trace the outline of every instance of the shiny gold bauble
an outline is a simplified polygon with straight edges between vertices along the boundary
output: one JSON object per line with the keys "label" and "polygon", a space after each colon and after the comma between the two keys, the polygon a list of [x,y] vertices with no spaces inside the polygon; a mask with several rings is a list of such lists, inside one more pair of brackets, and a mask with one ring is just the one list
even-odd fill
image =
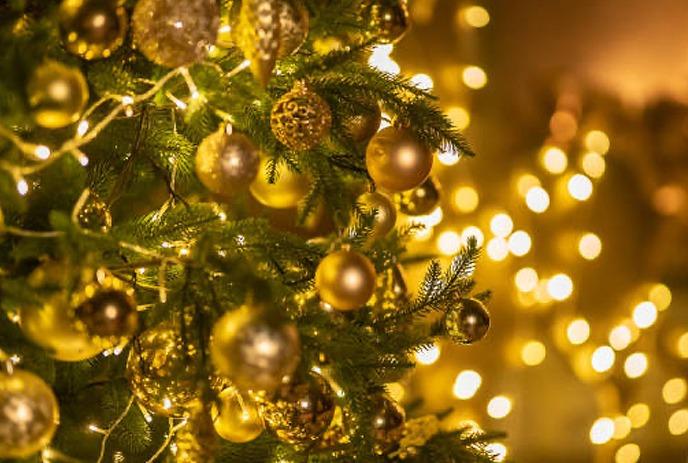
{"label": "shiny gold bauble", "polygon": [[32,109],[33,116],[37,124],[43,127],[53,129],[65,127],[77,121],[81,115],[89,97],[89,91],[85,78],[79,69],[66,66],[56,61],[46,61],[35,69],[27,87],[28,102]]}
{"label": "shiny gold bauble", "polygon": [[95,195],[89,195],[88,199],[81,209],[78,211],[77,218],[80,226],[87,230],[105,233],[111,229],[112,225],[112,216],[109,208],[107,204]]}
{"label": "shiny gold bauble", "polygon": [[454,341],[461,344],[471,344],[484,338],[488,331],[490,326],[490,316],[484,304],[480,300],[469,298],[461,300],[459,307],[452,309],[447,313],[445,322],[448,336]]}
{"label": "shiny gold bauble", "polygon": [[363,212],[369,214],[375,213],[373,228],[370,237],[374,239],[383,237],[393,229],[395,225],[397,216],[396,209],[388,197],[378,192],[370,192],[360,195],[357,200],[357,203]]}
{"label": "shiny gold bauble", "polygon": [[291,149],[297,151],[305,151],[317,146],[330,131],[332,120],[332,115],[328,103],[301,81],[297,81],[291,90],[280,97],[271,109],[270,124],[273,133],[278,140]]}
{"label": "shiny gold bauble", "polygon": [[432,177],[428,177],[421,185],[414,189],[403,193],[399,200],[399,210],[405,214],[414,216],[430,214],[439,204],[440,200],[440,191],[435,181]]}
{"label": "shiny gold bauble", "polygon": [[378,38],[383,43],[394,43],[400,40],[410,28],[410,19],[407,4],[407,0],[378,0],[369,9],[369,16],[370,23],[375,29],[372,35]]}
{"label": "shiny gold bauble", "polygon": [[150,60],[160,65],[172,68],[182,66],[187,66],[203,60],[207,55],[209,47],[215,43],[220,22],[219,11],[216,0],[139,0],[135,6],[132,18],[133,40],[136,47]]}
{"label": "shiny gold bauble", "polygon": [[345,311],[353,310],[365,305],[374,293],[376,282],[376,270],[368,258],[357,252],[349,250],[340,250],[328,254],[318,265],[315,278],[315,285],[321,300],[338,310]]}
{"label": "shiny gold bauble", "polygon": [[218,372],[231,381],[234,386],[241,391],[272,391],[278,387],[284,377],[293,373],[300,359],[300,341],[297,329],[293,324],[286,324],[271,318],[259,307],[248,304],[224,314],[213,326],[210,346],[211,358]]}
{"label": "shiny gold bauble", "polygon": [[198,407],[192,411],[185,425],[178,430],[175,436],[175,441],[177,449],[175,457],[175,462],[180,463],[214,463],[214,454],[218,446],[218,441],[209,412],[206,407]]}
{"label": "shiny gold bauble", "polygon": [[0,458],[12,458],[23,459],[41,450],[49,444],[59,424],[59,416],[58,403],[52,389],[39,377],[32,373],[15,369],[11,374],[0,373]]}
{"label": "shiny gold bauble", "polygon": [[390,191],[399,192],[418,187],[428,176],[431,170],[433,162],[433,153],[415,137],[409,130],[392,127],[387,127],[376,134],[369,143],[366,150],[366,165],[370,175],[378,187]]}
{"label": "shiny gold bauble", "polygon": [[269,183],[267,178],[268,164],[268,158],[262,158],[258,174],[250,186],[250,191],[254,198],[262,204],[269,207],[279,209],[284,209],[296,207],[301,199],[307,194],[310,188],[310,180],[305,176],[297,173],[282,165],[278,170],[276,179],[274,183]]}
{"label": "shiny gold bauble", "polygon": [[372,429],[372,436],[375,443],[375,451],[379,454],[385,454],[398,445],[404,431],[405,413],[403,408],[393,400],[385,395],[380,395],[373,398],[374,402],[372,408],[373,412],[371,425]]}
{"label": "shiny gold bauble", "polygon": [[125,38],[128,25],[128,18],[122,0],[63,0],[59,12],[59,19],[63,41],[66,48],[71,52],[89,60],[109,57],[113,51],[121,46]]}
{"label": "shiny gold bauble", "polygon": [[219,396],[219,408],[214,404],[211,413],[215,430],[220,437],[231,442],[238,443],[243,443],[251,441],[258,437],[264,430],[263,422],[260,416],[257,404],[251,399],[247,397],[243,397],[233,388],[226,388]]}
{"label": "shiny gold bauble", "polygon": [[382,120],[380,106],[375,102],[367,102],[361,110],[360,113],[346,119],[344,123],[344,127],[353,139],[355,141],[359,143],[365,142],[375,135],[379,129]]}
{"label": "shiny gold bauble", "polygon": [[288,382],[279,388],[274,399],[261,401],[260,405],[261,413],[267,429],[273,433],[281,440],[288,443],[306,445],[317,441],[328,428],[333,418],[335,410],[334,394],[331,387],[323,377],[315,373],[311,372],[305,380]]}
{"label": "shiny gold bauble", "polygon": [[201,182],[212,192],[223,197],[228,197],[237,192],[246,189],[258,174],[260,160],[257,149],[247,136],[237,133],[227,134],[224,127],[204,139],[200,144],[197,151],[195,161],[197,175]]}

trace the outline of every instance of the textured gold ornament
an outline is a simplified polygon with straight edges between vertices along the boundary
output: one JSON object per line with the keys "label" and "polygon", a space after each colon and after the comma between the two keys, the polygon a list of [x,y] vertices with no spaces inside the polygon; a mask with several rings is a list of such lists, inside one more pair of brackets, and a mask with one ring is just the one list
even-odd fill
{"label": "textured gold ornament", "polygon": [[392,203],[386,196],[378,192],[370,192],[362,194],[358,197],[357,202],[362,211],[368,214],[375,212],[375,217],[372,232],[370,236],[373,239],[383,237],[393,229],[396,222],[397,215],[395,206]]}
{"label": "textured gold ornament", "polygon": [[278,387],[284,377],[293,373],[299,361],[300,355],[300,342],[297,328],[292,324],[285,324],[268,317],[260,307],[251,304],[247,304],[224,315],[213,326],[210,348],[212,360],[219,373],[228,379],[241,391],[272,391]]}
{"label": "textured gold ornament", "polygon": [[331,127],[332,117],[330,108],[326,101],[313,91],[302,81],[298,81],[291,90],[280,97],[274,105],[271,112],[270,125],[273,133],[278,140],[291,149],[297,151],[305,151],[317,146],[328,133]]}
{"label": "textured gold ornament", "polygon": [[201,61],[206,57],[209,47],[215,43],[220,22],[219,9],[215,0],[139,0],[135,7],[132,18],[133,39],[134,43],[147,58],[156,63],[170,68],[189,65]]}
{"label": "textured gold ornament", "polygon": [[372,436],[375,442],[375,452],[381,455],[387,453],[397,446],[403,434],[404,429],[405,415],[404,409],[391,399],[385,395],[379,395],[374,398],[373,408],[374,412],[372,416]]}
{"label": "textured gold ornament", "polygon": [[88,87],[85,78],[79,69],[66,66],[56,61],[47,61],[36,68],[27,86],[27,93],[33,116],[38,125],[52,129],[65,127],[77,121],[81,115],[89,97]]}
{"label": "textured gold ornament", "polygon": [[278,209],[284,209],[296,207],[301,199],[307,194],[310,188],[310,180],[305,176],[292,171],[285,166],[281,166],[278,170],[277,176],[274,183],[269,183],[267,178],[268,162],[268,158],[262,158],[258,174],[250,186],[250,191],[254,198],[262,204],[266,206]]}
{"label": "textured gold ornament", "polygon": [[471,344],[484,338],[488,331],[490,326],[490,316],[484,304],[476,299],[469,298],[460,300],[460,305],[447,313],[445,322],[448,336],[454,341],[461,344]]}
{"label": "textured gold ornament", "polygon": [[382,118],[380,108],[377,102],[366,102],[360,112],[360,113],[345,120],[344,126],[355,142],[362,143],[367,141],[376,134],[380,127]]}
{"label": "textured gold ornament", "polygon": [[0,458],[14,458],[23,459],[39,451],[49,444],[56,430],[59,420],[58,403],[52,390],[40,377],[26,371],[14,370],[11,374],[5,373],[0,373]]}
{"label": "textured gold ornament", "polygon": [[112,216],[108,205],[98,197],[92,194],[91,194],[84,205],[78,212],[77,217],[79,224],[82,228],[93,231],[104,233],[108,232],[112,226]]}
{"label": "textured gold ornament", "polygon": [[406,0],[376,0],[374,4],[369,7],[369,13],[370,23],[375,29],[374,36],[379,38],[380,42],[385,43],[394,43],[400,40],[410,28],[410,17]]}
{"label": "textured gold ornament", "polygon": [[424,447],[426,443],[440,431],[440,420],[434,415],[428,415],[408,420],[404,423],[403,436],[400,441],[399,449],[393,456],[397,456],[403,460],[416,455],[418,448]]}
{"label": "textured gold ornament", "polygon": [[218,441],[209,412],[205,407],[198,407],[192,411],[185,426],[181,427],[177,432],[175,436],[175,441],[177,449],[175,462],[179,463],[212,463],[215,461],[214,456],[215,451],[218,445]]}
{"label": "textured gold ornament", "polygon": [[428,176],[431,170],[433,162],[433,153],[417,139],[409,130],[392,127],[387,127],[376,134],[369,143],[366,150],[366,165],[370,175],[378,187],[390,191],[399,192],[418,187]]}
{"label": "textured gold ornament", "polygon": [[247,397],[243,397],[233,388],[226,388],[218,397],[220,406],[213,405],[211,414],[215,430],[220,437],[231,442],[238,443],[243,443],[251,441],[258,437],[263,432],[264,426],[257,405],[253,400]]}
{"label": "textured gold ornament", "polygon": [[439,204],[440,198],[440,192],[436,182],[432,177],[428,177],[421,185],[414,189],[401,194],[399,200],[399,210],[405,214],[414,216],[430,214]]}
{"label": "textured gold ornament", "polygon": [[223,197],[228,197],[237,192],[247,188],[256,177],[258,173],[260,160],[257,149],[247,136],[238,133],[226,134],[225,127],[203,139],[197,150],[195,161],[197,175],[201,182],[212,192]]}
{"label": "textured gold ornament", "polygon": [[59,12],[59,19],[63,42],[66,48],[71,52],[89,60],[109,57],[113,51],[121,46],[125,38],[128,25],[128,18],[122,0],[63,0]]}
{"label": "textured gold ornament", "polygon": [[375,268],[368,258],[357,252],[349,250],[339,250],[329,254],[321,261],[316,271],[315,282],[320,299],[338,310],[347,311],[359,308],[368,302],[375,290],[376,278]]}
{"label": "textured gold ornament", "polygon": [[285,383],[279,388],[273,400],[264,400],[260,402],[260,409],[267,428],[281,440],[291,444],[299,444],[306,445],[317,441],[328,428],[333,418],[335,410],[334,394],[331,387],[323,377],[315,373],[311,372],[305,380]]}

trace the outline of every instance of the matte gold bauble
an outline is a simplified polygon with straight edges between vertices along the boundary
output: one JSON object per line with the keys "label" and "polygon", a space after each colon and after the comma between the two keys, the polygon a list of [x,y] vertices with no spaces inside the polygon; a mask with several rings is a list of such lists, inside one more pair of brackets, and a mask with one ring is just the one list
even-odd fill
{"label": "matte gold bauble", "polygon": [[270,125],[273,133],[278,140],[291,149],[297,151],[305,151],[317,146],[330,131],[332,120],[332,115],[328,103],[301,81],[297,81],[291,90],[280,97],[272,108],[270,119]]}
{"label": "matte gold bauble", "polygon": [[452,309],[447,313],[445,322],[448,336],[454,341],[461,344],[471,344],[484,338],[488,331],[490,326],[490,316],[484,304],[480,300],[470,298],[468,299],[462,299],[458,308]]}
{"label": "matte gold bauble", "polygon": [[378,0],[370,7],[369,14],[370,23],[375,29],[373,35],[378,38],[383,43],[394,43],[400,40],[410,28],[410,22],[409,13],[406,0]]}
{"label": "matte gold bauble", "polygon": [[403,193],[399,201],[399,210],[405,214],[414,216],[430,214],[439,204],[440,198],[440,193],[436,183],[430,176],[421,185],[414,189]]}
{"label": "matte gold bauble", "polygon": [[256,177],[258,173],[260,160],[257,149],[247,136],[237,133],[227,134],[224,127],[204,139],[200,144],[197,151],[195,160],[196,172],[199,179],[211,192],[223,197],[228,197],[237,192],[247,188]]}
{"label": "matte gold bauble", "polygon": [[56,61],[46,61],[35,69],[27,87],[28,102],[31,107],[33,116],[37,124],[46,128],[53,129],[65,127],[77,121],[81,115],[89,97],[89,91],[85,78],[79,69],[66,66]]}
{"label": "matte gold bauble", "polygon": [[112,216],[109,208],[107,204],[95,195],[89,195],[87,201],[79,211],[77,217],[80,226],[87,230],[105,233],[109,231],[112,227]]}
{"label": "matte gold bauble", "polygon": [[218,396],[219,404],[219,408],[214,404],[211,413],[215,430],[219,436],[228,441],[236,443],[243,443],[251,441],[258,437],[264,430],[263,422],[260,416],[257,404],[251,399],[247,397],[243,397],[233,388],[227,388]]}
{"label": "matte gold bauble", "polygon": [[366,150],[366,165],[370,175],[378,187],[391,191],[399,192],[418,187],[428,176],[431,170],[433,162],[433,153],[415,137],[409,130],[392,127],[387,127],[376,134],[369,143]]}
{"label": "matte gold bauble", "polygon": [[215,451],[218,445],[218,441],[209,412],[205,407],[198,407],[191,412],[186,424],[178,430],[175,436],[175,441],[177,449],[175,460],[178,463],[212,463],[215,461],[214,456]]}
{"label": "matte gold bauble", "polygon": [[310,180],[305,176],[294,172],[283,165],[278,170],[276,179],[274,183],[269,183],[267,178],[268,166],[268,158],[262,158],[258,174],[250,186],[250,191],[254,198],[262,204],[269,207],[279,209],[284,209],[296,207],[301,199],[307,194],[310,188]]}
{"label": "matte gold bauble", "polygon": [[383,237],[393,229],[395,225],[397,216],[396,209],[388,197],[378,192],[369,192],[361,195],[357,198],[357,203],[363,212],[367,214],[375,213],[375,217],[372,232],[369,236],[374,239]]}
{"label": "matte gold bauble", "polygon": [[71,52],[89,60],[109,57],[113,51],[121,46],[125,38],[128,25],[128,18],[122,0],[63,0],[59,12],[59,19],[63,42],[66,48]]}
{"label": "matte gold bauble", "polygon": [[343,125],[354,141],[360,143],[368,141],[371,137],[375,135],[379,129],[382,119],[380,107],[376,102],[367,102],[361,110],[360,113],[346,119]]}
{"label": "matte gold bauble", "polygon": [[315,279],[315,283],[320,299],[338,310],[347,311],[359,308],[368,302],[375,290],[376,278],[375,268],[368,258],[357,252],[349,250],[341,250],[330,253],[322,260],[317,268]]}
{"label": "matte gold bauble", "polygon": [[58,403],[52,390],[41,378],[32,373],[15,369],[11,374],[5,373],[0,373],[0,458],[14,458],[21,459],[26,458],[41,450],[49,444],[57,428],[59,421]]}
{"label": "matte gold bauble", "polygon": [[215,43],[220,22],[219,11],[216,0],[139,0],[135,6],[132,18],[133,40],[137,48],[150,60],[160,65],[172,68],[182,66],[187,66],[201,61],[206,57],[209,47]]}
{"label": "matte gold bauble", "polygon": [[331,387],[323,377],[315,373],[311,372],[305,380],[285,383],[281,386],[272,400],[265,400],[260,402],[260,409],[267,429],[276,435],[280,440],[292,444],[308,445],[318,440],[328,428],[334,415],[335,409],[334,395]]}
{"label": "matte gold bauble", "polygon": [[297,329],[293,324],[286,324],[268,317],[262,308],[252,305],[244,305],[223,315],[213,326],[210,346],[211,358],[218,372],[231,381],[234,386],[241,391],[273,391],[278,387],[284,377],[292,374],[298,364],[300,356],[300,341]]}
{"label": "matte gold bauble", "polygon": [[375,452],[381,455],[387,453],[397,445],[402,437],[404,431],[405,413],[403,408],[390,398],[385,395],[378,395],[373,400],[374,402],[372,407],[373,411],[371,427],[372,427],[372,436],[375,443]]}

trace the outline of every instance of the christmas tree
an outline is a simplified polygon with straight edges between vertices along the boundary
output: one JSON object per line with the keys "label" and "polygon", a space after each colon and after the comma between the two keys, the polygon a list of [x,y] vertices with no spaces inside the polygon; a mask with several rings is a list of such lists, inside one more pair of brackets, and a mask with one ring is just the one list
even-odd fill
{"label": "christmas tree", "polygon": [[492,436],[469,429],[444,429],[439,416],[419,416],[395,403],[384,387],[413,369],[412,355],[443,336],[466,345],[485,337],[490,321],[484,304],[490,293],[474,293],[473,273],[480,250],[472,238],[446,268],[431,260],[419,289],[407,290],[402,265],[432,258],[405,254],[405,242],[417,227],[396,224],[397,209],[411,216],[426,213],[439,199],[430,174],[435,149],[473,156],[466,141],[437,107],[432,95],[404,78],[369,67],[365,60],[373,46],[397,42],[409,27],[405,0],[61,0],[11,0],[0,3],[0,336],[0,460],[38,462],[276,462],[493,461],[484,445]]}

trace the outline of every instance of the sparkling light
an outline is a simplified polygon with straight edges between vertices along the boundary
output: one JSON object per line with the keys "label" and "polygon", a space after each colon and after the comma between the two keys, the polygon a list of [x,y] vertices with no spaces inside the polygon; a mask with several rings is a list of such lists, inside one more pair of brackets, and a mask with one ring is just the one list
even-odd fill
{"label": "sparkling light", "polygon": [[611,369],[614,364],[615,360],[615,352],[611,347],[607,346],[599,346],[593,353],[591,357],[591,363],[592,367],[596,372],[601,373],[610,369]]}
{"label": "sparkling light", "polygon": [[632,341],[632,333],[629,327],[624,325],[618,325],[611,330],[608,338],[610,344],[615,350],[620,351],[628,347]]}
{"label": "sparkling light", "polygon": [[434,85],[433,79],[429,75],[422,73],[418,73],[420,74],[416,74],[410,78],[410,82],[419,88],[428,91],[432,90]]}
{"label": "sparkling light", "polygon": [[503,443],[490,443],[485,446],[485,450],[490,454],[495,462],[503,462],[506,457],[508,452],[507,448]]}
{"label": "sparkling light", "polygon": [[680,435],[685,434],[688,430],[688,409],[684,408],[676,411],[671,415],[668,422],[668,426],[669,432],[673,435]]}
{"label": "sparkling light", "polygon": [[569,276],[563,273],[559,273],[550,278],[547,285],[547,291],[554,300],[562,301],[570,297],[573,291],[573,282]]}
{"label": "sparkling light", "polygon": [[368,61],[368,64],[375,69],[395,75],[400,73],[400,66],[389,56],[393,49],[393,45],[390,44],[386,45],[379,45],[374,47]]}
{"label": "sparkling light", "polygon": [[568,159],[566,153],[561,149],[557,147],[548,147],[542,151],[541,158],[541,162],[544,168],[549,172],[553,174],[560,174],[564,172],[568,165]]}
{"label": "sparkling light", "polygon": [[582,174],[574,174],[570,179],[567,185],[568,191],[571,197],[579,201],[585,201],[591,197],[593,190],[593,185],[590,179],[586,176]]}
{"label": "sparkling light", "polygon": [[466,86],[472,89],[479,89],[484,87],[487,83],[487,76],[484,70],[477,66],[472,65],[465,67],[463,71],[462,76],[463,81]]}
{"label": "sparkling light", "polygon": [[662,389],[662,396],[664,400],[667,404],[675,404],[680,402],[685,399],[688,392],[688,383],[684,378],[680,378],[676,377],[669,380],[665,383]]}
{"label": "sparkling light", "polygon": [[530,236],[526,231],[518,230],[511,235],[508,240],[508,247],[510,252],[514,255],[519,257],[527,254],[530,250],[532,245],[532,241]]}
{"label": "sparkling light", "polygon": [[685,333],[684,333],[678,338],[677,343],[677,352],[680,358],[688,358],[688,332],[687,332]]}
{"label": "sparkling light", "polygon": [[490,417],[497,419],[501,419],[507,416],[511,412],[512,408],[512,402],[508,397],[501,395],[492,398],[489,402],[487,406],[487,412]]}
{"label": "sparkling light", "polygon": [[470,124],[471,119],[468,110],[462,107],[458,106],[453,106],[447,109],[447,115],[452,122],[459,130],[463,130],[467,128]]}
{"label": "sparkling light", "polygon": [[453,203],[455,208],[462,213],[469,213],[474,211],[479,206],[479,196],[477,191],[472,186],[461,186],[456,189],[453,194]]}
{"label": "sparkling light", "polygon": [[423,365],[430,365],[435,363],[439,359],[441,351],[438,345],[434,344],[431,348],[422,350],[415,353],[415,357],[417,362]]}
{"label": "sparkling light", "polygon": [[593,151],[602,155],[606,154],[609,150],[610,146],[610,141],[607,135],[603,132],[599,130],[592,130],[586,134],[584,142],[587,149]]}
{"label": "sparkling light", "polygon": [[624,371],[626,375],[630,378],[634,379],[642,376],[646,373],[648,366],[648,359],[646,354],[642,353],[633,353],[627,357],[624,363]]}
{"label": "sparkling light", "polygon": [[461,158],[457,152],[451,148],[441,149],[438,153],[437,157],[440,163],[446,166],[451,166],[455,165],[459,162]]}
{"label": "sparkling light", "polygon": [[604,417],[596,420],[593,424],[590,430],[590,439],[593,444],[600,445],[604,444],[610,441],[614,434],[614,421],[610,418]]}
{"label": "sparkling light", "polygon": [[512,232],[513,228],[513,222],[511,218],[508,214],[504,213],[498,213],[493,216],[490,222],[490,229],[494,235],[500,237],[505,238]]}
{"label": "sparkling light", "polygon": [[653,325],[657,319],[657,309],[655,305],[651,302],[647,301],[643,301],[637,305],[633,310],[633,320],[637,327],[642,329],[647,328]]}
{"label": "sparkling light", "polygon": [[480,28],[484,27],[488,24],[490,20],[490,16],[488,11],[481,6],[473,5],[461,9],[460,14],[461,19],[468,25],[475,28]]}
{"label": "sparkling light", "polygon": [[545,360],[546,354],[546,348],[544,344],[540,342],[535,340],[531,340],[524,344],[521,350],[521,359],[525,365],[530,366],[535,366],[541,364]]}
{"label": "sparkling light", "polygon": [[17,192],[21,195],[23,196],[27,194],[29,190],[29,186],[25,179],[21,178],[16,182],[16,184]]}
{"label": "sparkling light", "polygon": [[51,153],[51,151],[47,146],[43,145],[37,145],[34,150],[36,157],[42,160],[46,160],[50,157]]}
{"label": "sparkling light", "polygon": [[461,248],[462,244],[461,236],[453,230],[448,230],[443,232],[437,237],[436,244],[438,249],[442,254],[447,255],[453,255],[457,253]]}
{"label": "sparkling light", "polygon": [[525,198],[527,207],[531,210],[536,213],[542,213],[548,209],[550,202],[549,194],[542,187],[538,186],[534,186],[529,189],[526,194]]}
{"label": "sparkling light", "polygon": [[567,327],[566,331],[569,342],[574,345],[579,345],[585,343],[590,335],[590,327],[588,322],[583,318],[579,318],[570,322]]}
{"label": "sparkling light", "polygon": [[518,178],[517,183],[517,191],[521,196],[525,197],[531,188],[535,187],[539,187],[541,184],[538,178],[531,174],[523,174]]}
{"label": "sparkling light", "polygon": [[621,415],[614,418],[614,427],[615,429],[614,433],[613,438],[619,440],[625,439],[631,433],[632,427],[630,419],[627,416]]}
{"label": "sparkling light", "polygon": [[578,249],[581,256],[587,260],[593,260],[597,258],[600,254],[602,249],[602,244],[600,238],[596,234],[592,233],[585,233],[580,239],[578,245]]}
{"label": "sparkling light", "polygon": [[477,227],[472,225],[466,227],[462,230],[461,237],[463,243],[466,244],[470,237],[474,237],[476,240],[478,246],[482,246],[484,242],[484,235],[482,231]]}
{"label": "sparkling light", "polygon": [[648,405],[644,403],[636,403],[630,407],[627,411],[626,415],[631,421],[633,428],[636,429],[640,428],[646,425],[650,418],[650,409]]}
{"label": "sparkling light", "polygon": [[473,370],[464,370],[459,373],[456,378],[453,387],[453,395],[459,399],[466,400],[474,396],[480,387],[482,382],[480,374]]}
{"label": "sparkling light", "polygon": [[580,165],[583,171],[590,177],[595,178],[599,178],[603,176],[605,172],[606,168],[606,162],[603,156],[596,152],[590,151],[583,155],[580,162]]}
{"label": "sparkling light", "polygon": [[507,241],[499,237],[495,237],[488,242],[486,248],[487,254],[490,259],[494,261],[503,261],[509,255],[509,250]]}
{"label": "sparkling light", "polygon": [[660,311],[666,310],[670,306],[672,299],[672,295],[670,290],[665,284],[658,283],[653,285],[648,294],[648,298],[656,307]]}
{"label": "sparkling light", "polygon": [[535,269],[528,267],[520,269],[515,275],[514,280],[516,286],[519,291],[524,292],[528,292],[532,291],[537,287],[538,281],[538,275]]}
{"label": "sparkling light", "polygon": [[615,463],[635,463],[639,460],[641,453],[640,448],[637,444],[633,443],[627,443],[618,449],[615,454]]}

